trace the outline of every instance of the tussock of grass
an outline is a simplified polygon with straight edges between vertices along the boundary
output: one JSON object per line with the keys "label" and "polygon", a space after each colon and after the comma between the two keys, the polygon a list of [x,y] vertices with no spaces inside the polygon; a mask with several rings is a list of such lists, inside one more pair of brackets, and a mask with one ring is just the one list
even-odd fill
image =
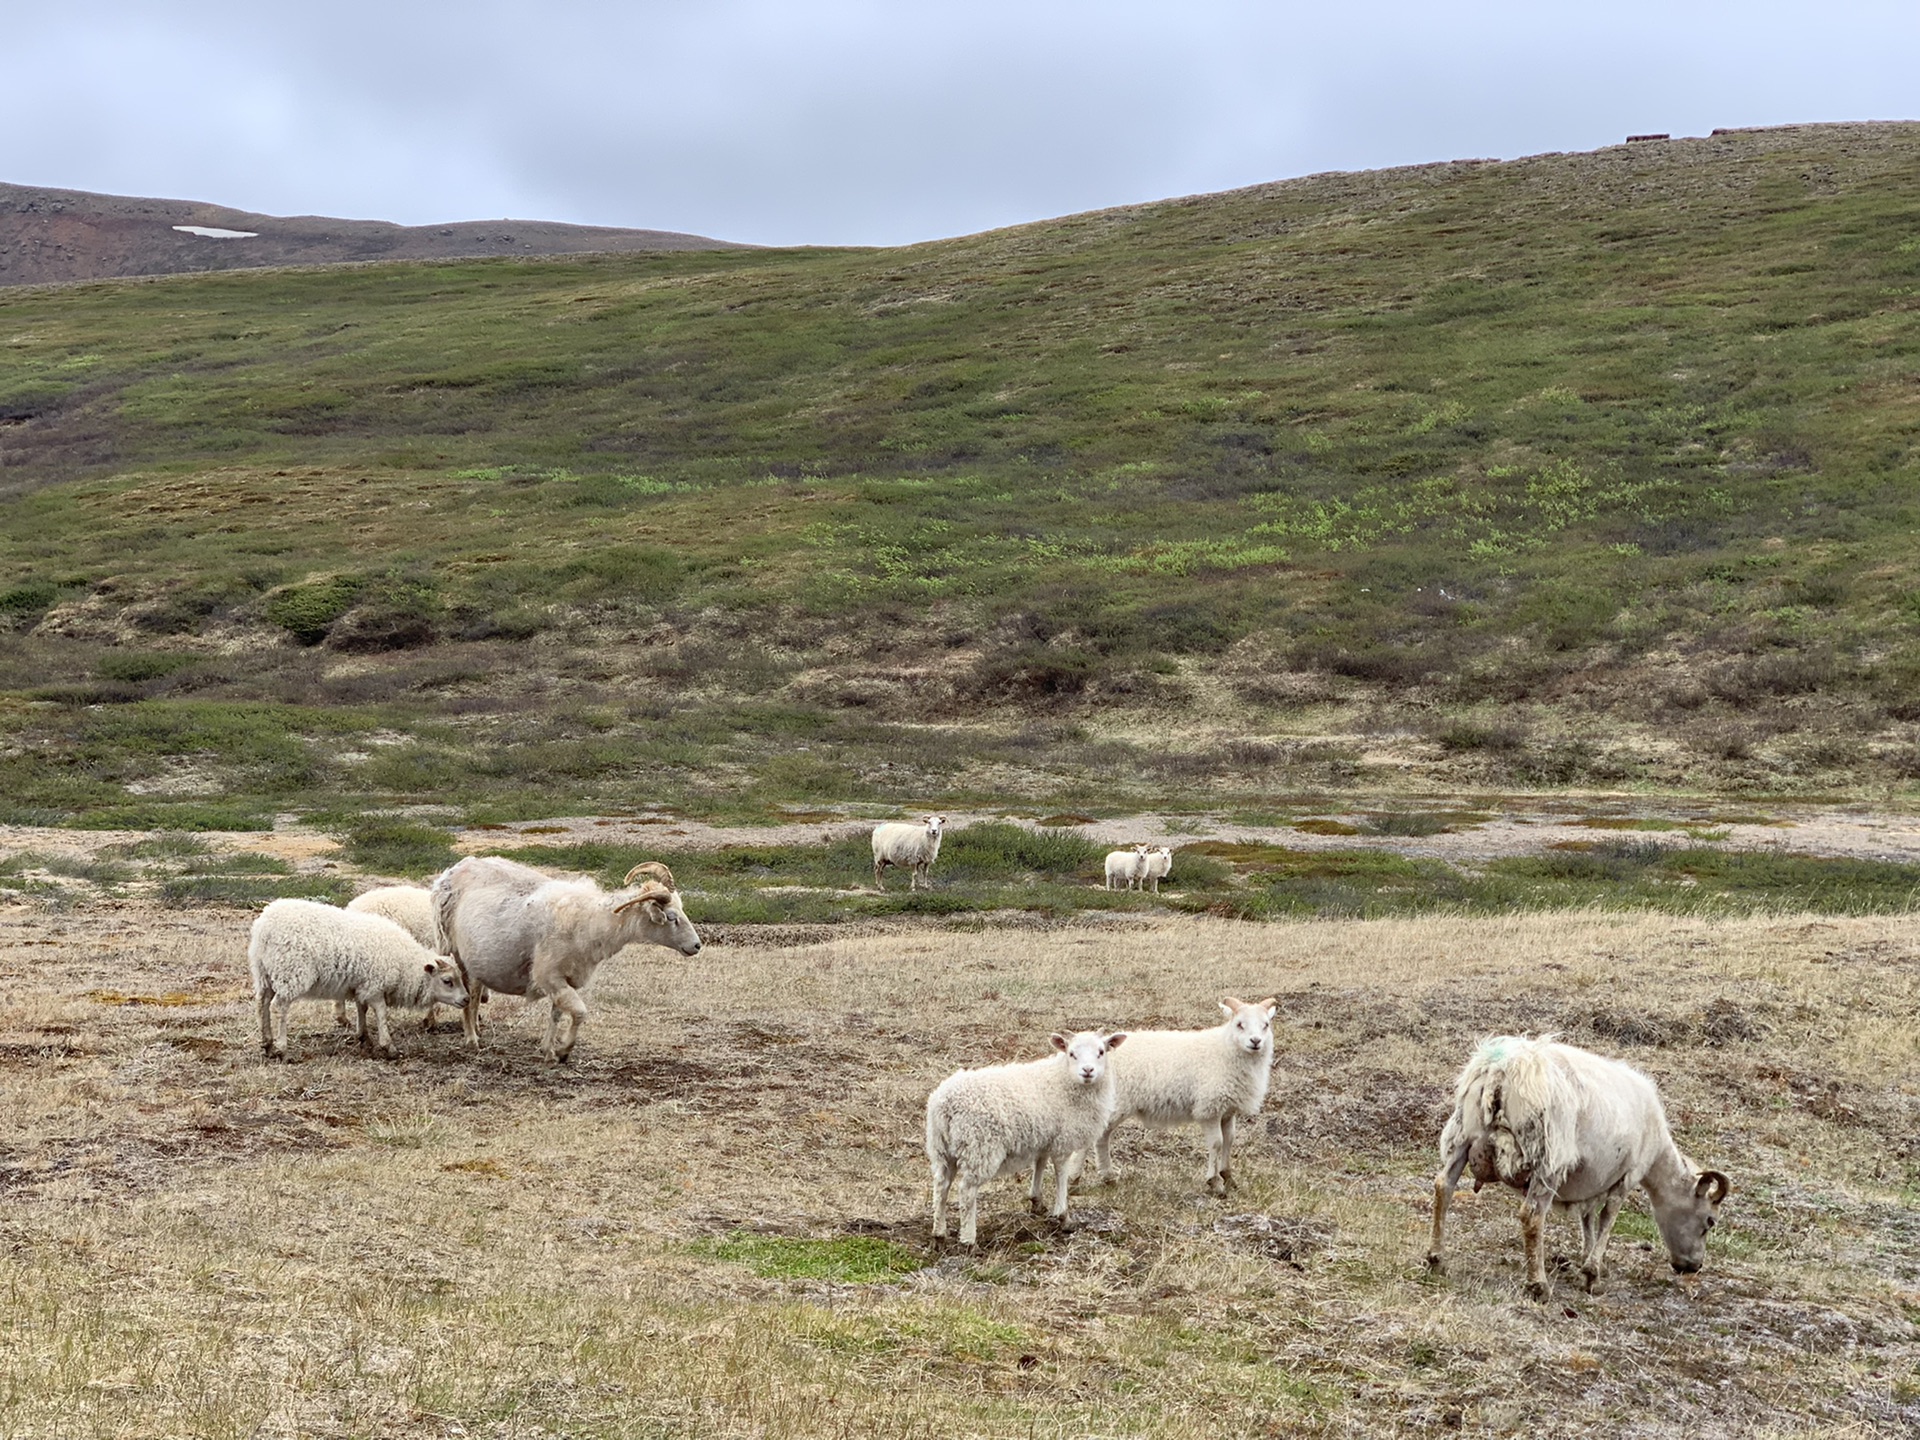
{"label": "tussock of grass", "polygon": [[743,1264],[763,1278],[824,1280],[848,1284],[887,1283],[926,1266],[927,1257],[891,1241],[868,1236],[813,1239],[760,1235],[737,1231],[724,1238],[695,1242],[687,1248],[694,1255]]}

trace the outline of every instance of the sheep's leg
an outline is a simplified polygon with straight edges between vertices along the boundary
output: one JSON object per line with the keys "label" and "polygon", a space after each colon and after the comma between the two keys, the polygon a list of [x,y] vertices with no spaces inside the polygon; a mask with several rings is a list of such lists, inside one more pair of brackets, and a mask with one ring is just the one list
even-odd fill
{"label": "sheep's leg", "polygon": [[362,1043],[366,1045],[368,1038],[368,1020],[370,1016],[373,1026],[373,1050],[376,1055],[384,1059],[393,1059],[395,1054],[387,1022],[387,1008],[384,996],[376,994],[369,1000],[361,1003],[361,1019]]}
{"label": "sheep's leg", "polygon": [[948,1197],[954,1178],[956,1167],[952,1159],[944,1158],[932,1163],[933,1179],[933,1237],[936,1241],[945,1240],[948,1231],[947,1214]]}
{"label": "sheep's leg", "polygon": [[1217,1193],[1225,1195],[1225,1185],[1221,1175],[1223,1152],[1222,1121],[1202,1122],[1202,1134],[1207,1144],[1207,1163],[1203,1186],[1209,1194],[1215,1193],[1216,1181],[1220,1187]]}
{"label": "sheep's leg", "polygon": [[288,1016],[292,1002],[284,997],[276,996],[272,1003],[272,1035],[269,1044],[269,1054],[284,1061],[288,1056]]}
{"label": "sheep's leg", "polygon": [[420,1027],[423,1033],[431,1033],[435,1027],[437,1009],[437,1005],[429,1003],[426,1009]]}
{"label": "sheep's leg", "polygon": [[876,888],[884,889],[883,877],[887,862],[877,858],[874,862],[874,883]]}
{"label": "sheep's leg", "polygon": [[1470,1141],[1458,1141],[1453,1149],[1447,1152],[1445,1162],[1437,1173],[1434,1184],[1434,1200],[1430,1244],[1427,1260],[1429,1268],[1437,1274],[1444,1274],[1443,1235],[1445,1220],[1451,1195],[1464,1173],[1471,1147]]}
{"label": "sheep's leg", "polygon": [[1554,1199],[1555,1190],[1536,1178],[1529,1183],[1521,1209],[1521,1221],[1528,1276],[1527,1291],[1532,1299],[1543,1301],[1551,1294],[1546,1272],[1546,1221]]}
{"label": "sheep's leg", "polygon": [[1034,1158],[1030,1183],[1029,1204],[1030,1213],[1037,1214],[1043,1213],[1042,1191],[1044,1174],[1048,1159],[1047,1153],[1043,1151]]}
{"label": "sheep's leg", "polygon": [[350,1025],[347,1012],[347,1003],[345,999],[336,999],[334,1009],[334,1022],[337,1028],[346,1028]]}
{"label": "sheep's leg", "polygon": [[1223,1195],[1236,1188],[1232,1175],[1231,1160],[1236,1116],[1230,1113],[1222,1117],[1220,1124],[1220,1154],[1219,1175]]}
{"label": "sheep's leg", "polygon": [[978,1210],[981,1181],[972,1175],[962,1173],[958,1179],[959,1193],[955,1200],[961,1215],[957,1240],[962,1247],[974,1247],[977,1242],[977,1228]]}
{"label": "sheep's leg", "polygon": [[1071,1156],[1063,1157],[1056,1155],[1054,1159],[1055,1179],[1055,1192],[1050,1214],[1055,1221],[1064,1226],[1068,1218],[1068,1195],[1073,1171]]}
{"label": "sheep's leg", "polygon": [[[557,1063],[566,1063],[579,1037],[587,1012],[587,1006],[579,991],[571,986],[565,986],[551,994],[547,1049],[547,1055]],[[571,1020],[564,1046],[558,1043],[558,1033],[563,1014]]]}
{"label": "sheep's leg", "polygon": [[1102,1184],[1112,1184],[1113,1176],[1110,1152],[1110,1139],[1114,1126],[1102,1133],[1096,1144],[1096,1155],[1098,1175]]}
{"label": "sheep's leg", "polygon": [[1591,1223],[1582,1269],[1588,1294],[1599,1293],[1610,1234],[1626,1196],[1625,1187],[1618,1187],[1609,1193],[1596,1211],[1589,1208],[1586,1217]]}
{"label": "sheep's leg", "polygon": [[274,1055],[274,1033],[272,1019],[272,1010],[273,992],[270,986],[263,984],[257,996],[258,1015],[261,1033],[261,1042],[263,1053],[270,1058]]}
{"label": "sheep's leg", "polygon": [[462,1012],[462,1023],[465,1042],[469,1049],[476,1050],[480,1049],[479,1020],[479,1010],[483,997],[483,987],[477,984],[469,984],[467,1003]]}

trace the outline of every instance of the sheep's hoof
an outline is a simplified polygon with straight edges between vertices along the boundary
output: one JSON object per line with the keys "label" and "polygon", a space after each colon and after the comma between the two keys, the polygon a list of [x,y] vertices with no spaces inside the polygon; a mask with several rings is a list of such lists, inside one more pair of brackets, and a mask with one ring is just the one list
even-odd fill
{"label": "sheep's hoof", "polygon": [[1223,1196],[1238,1188],[1237,1183],[1233,1178],[1231,1171],[1220,1171],[1221,1192]]}
{"label": "sheep's hoof", "polygon": [[1445,1260],[1441,1254],[1437,1252],[1427,1254],[1426,1261],[1428,1269],[1432,1274],[1439,1276],[1445,1276],[1447,1272]]}
{"label": "sheep's hoof", "polygon": [[1551,1291],[1550,1285],[1544,1281],[1532,1280],[1527,1283],[1526,1292],[1529,1298],[1537,1302],[1544,1302],[1549,1298]]}
{"label": "sheep's hoof", "polygon": [[1598,1295],[1602,1293],[1603,1287],[1601,1276],[1597,1269],[1583,1268],[1582,1275],[1586,1292],[1590,1295]]}

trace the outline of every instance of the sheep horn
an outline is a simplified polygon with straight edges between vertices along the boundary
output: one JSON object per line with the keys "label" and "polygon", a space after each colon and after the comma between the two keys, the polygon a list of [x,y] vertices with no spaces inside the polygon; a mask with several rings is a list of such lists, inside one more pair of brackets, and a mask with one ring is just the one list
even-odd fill
{"label": "sheep horn", "polygon": [[665,903],[672,900],[674,892],[670,887],[650,880],[641,886],[637,894],[613,907],[613,913],[620,914],[651,901]]}
{"label": "sheep horn", "polygon": [[624,878],[623,884],[633,884],[637,876],[648,875],[653,876],[671,890],[678,888],[669,868],[665,864],[658,862],[643,862],[633,867]]}
{"label": "sheep horn", "polygon": [[1723,1173],[1715,1171],[1705,1171],[1698,1177],[1695,1189],[1697,1195],[1704,1195],[1710,1203],[1716,1206],[1722,1202],[1730,1191],[1730,1181]]}

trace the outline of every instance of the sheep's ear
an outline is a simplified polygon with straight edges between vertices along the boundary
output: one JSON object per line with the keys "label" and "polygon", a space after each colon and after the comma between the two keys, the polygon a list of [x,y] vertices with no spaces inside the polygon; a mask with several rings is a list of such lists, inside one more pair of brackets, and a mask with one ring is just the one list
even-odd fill
{"label": "sheep's ear", "polygon": [[1054,1048],[1064,1052],[1069,1048],[1069,1042],[1066,1036],[1059,1033],[1054,1033],[1049,1037]]}
{"label": "sheep's ear", "polygon": [[1717,1206],[1725,1199],[1730,1190],[1730,1181],[1723,1173],[1715,1171],[1705,1171],[1700,1174],[1696,1181],[1695,1190],[1696,1197],[1706,1198],[1710,1204]]}
{"label": "sheep's ear", "polygon": [[1116,1032],[1106,1037],[1106,1045],[1109,1050],[1119,1047],[1128,1037],[1126,1032]]}
{"label": "sheep's ear", "polygon": [[438,961],[430,959],[425,962],[424,969],[425,973],[431,976],[438,973]]}

